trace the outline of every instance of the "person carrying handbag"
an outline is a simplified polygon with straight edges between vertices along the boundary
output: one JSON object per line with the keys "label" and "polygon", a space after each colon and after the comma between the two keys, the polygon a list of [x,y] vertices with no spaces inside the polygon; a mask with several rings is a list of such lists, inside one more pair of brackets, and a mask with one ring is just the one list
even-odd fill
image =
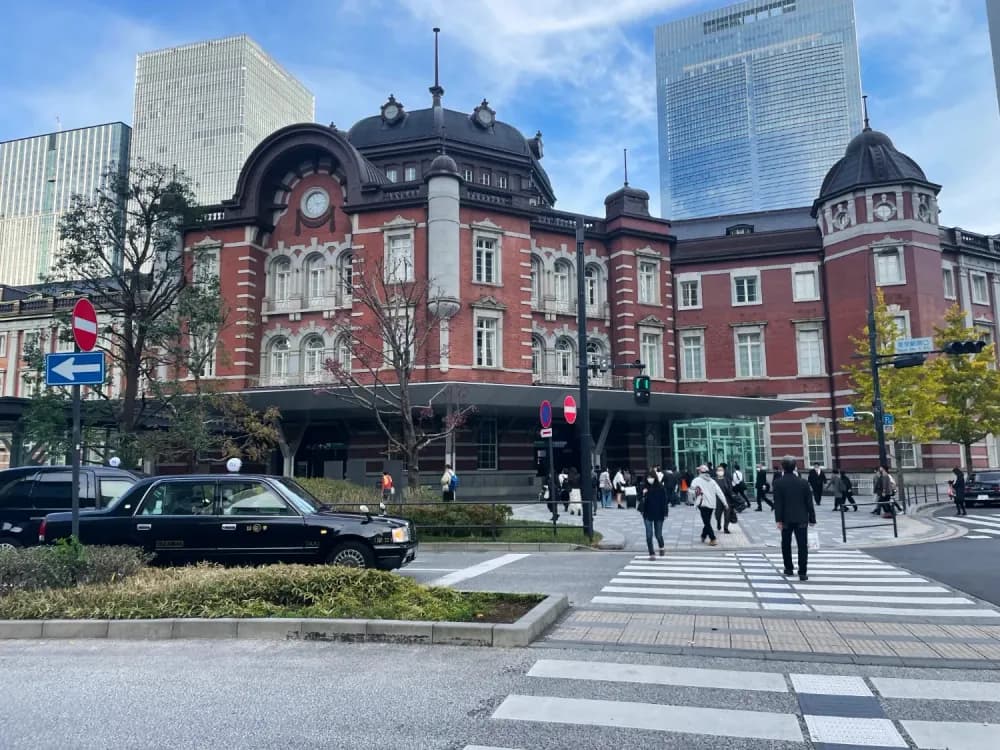
{"label": "person carrying handbag", "polygon": [[723,491],[716,481],[710,476],[708,466],[703,464],[697,468],[698,476],[692,481],[690,490],[694,499],[694,503],[700,513],[703,524],[700,540],[704,543],[708,538],[710,546],[717,546],[718,542],[712,527],[712,518],[716,508],[720,505],[725,508],[729,507]]}
{"label": "person carrying handbag", "polygon": [[644,523],[649,560],[655,560],[653,541],[654,535],[659,546],[659,556],[665,556],[665,546],[662,531],[664,521],[669,512],[666,491],[655,470],[651,469],[647,475],[641,499],[638,504]]}

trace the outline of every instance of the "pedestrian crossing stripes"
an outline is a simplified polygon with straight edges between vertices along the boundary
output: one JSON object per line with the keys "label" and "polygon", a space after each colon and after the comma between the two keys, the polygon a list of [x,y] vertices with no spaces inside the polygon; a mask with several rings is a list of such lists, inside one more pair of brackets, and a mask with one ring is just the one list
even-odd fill
{"label": "pedestrian crossing stripes", "polygon": [[1000,611],[984,603],[925,578],[879,560],[861,551],[838,550],[809,554],[808,581],[784,575],[781,555],[777,553],[732,553],[717,557],[705,555],[675,555],[651,560],[644,556],[633,557],[590,601],[594,605],[639,608],[762,611],[839,614],[861,616],[898,616],[941,619],[971,617],[1000,618]]}
{"label": "pedestrian crossing stripes", "polygon": [[971,530],[974,534],[968,534],[963,538],[970,539],[990,539],[1000,537],[1000,515],[980,515],[971,514],[964,516],[959,516],[948,519],[958,523],[973,527]]}
{"label": "pedestrian crossing stripes", "polygon": [[[480,736],[487,735],[491,744],[464,745],[463,750],[522,750],[549,747],[556,736],[560,747],[574,747],[583,737],[602,746],[678,746],[708,748],[738,740],[741,748],[770,748],[774,742],[793,743],[802,747],[877,748],[916,748],[920,750],[996,750],[1000,727],[1000,682],[943,680],[857,675],[836,675],[700,668],[564,659],[539,659],[497,707]],[[952,701],[963,701],[964,714],[976,721],[956,721]],[[590,731],[610,732],[596,737]],[[518,744],[501,744],[511,738]]]}

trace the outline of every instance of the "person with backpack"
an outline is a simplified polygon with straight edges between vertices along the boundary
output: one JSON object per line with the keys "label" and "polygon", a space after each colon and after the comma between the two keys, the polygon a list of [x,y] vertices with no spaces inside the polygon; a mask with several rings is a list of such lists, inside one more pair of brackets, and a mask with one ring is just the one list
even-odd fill
{"label": "person with backpack", "polygon": [[440,480],[442,493],[442,502],[451,502],[455,500],[455,495],[458,484],[458,479],[457,475],[453,470],[450,464],[447,464]]}

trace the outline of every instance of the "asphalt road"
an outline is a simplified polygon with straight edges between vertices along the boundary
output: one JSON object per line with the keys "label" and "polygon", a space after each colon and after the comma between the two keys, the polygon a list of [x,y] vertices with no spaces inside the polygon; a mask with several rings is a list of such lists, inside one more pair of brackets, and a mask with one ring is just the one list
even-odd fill
{"label": "asphalt road", "polygon": [[[202,641],[146,642],[27,642],[0,642],[0,700],[6,719],[0,737],[2,748],[337,748],[341,750],[463,750],[474,747],[568,750],[605,750],[609,747],[702,750],[800,750],[821,745],[823,733],[835,729],[870,745],[905,747],[885,739],[947,732],[955,748],[988,750],[1000,727],[1000,676],[989,672],[762,661],[542,648],[509,650],[451,647],[301,642]],[[910,747],[944,747],[916,740]],[[846,678],[815,680],[813,674]],[[942,694],[963,700],[936,700]]]}
{"label": "asphalt road", "polygon": [[947,541],[867,550],[871,555],[919,574],[924,575],[996,605],[1000,605],[1000,576],[996,572],[1000,554],[1000,508],[969,508],[969,516],[960,522],[955,518],[953,508],[937,511],[936,516],[967,528],[966,536]]}

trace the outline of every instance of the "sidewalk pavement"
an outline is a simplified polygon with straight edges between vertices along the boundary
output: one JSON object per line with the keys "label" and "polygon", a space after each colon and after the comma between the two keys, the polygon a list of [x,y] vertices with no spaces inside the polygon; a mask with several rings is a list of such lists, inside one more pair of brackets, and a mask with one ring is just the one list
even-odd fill
{"label": "sidewalk pavement", "polygon": [[[930,513],[941,504],[911,507],[908,514],[897,516],[898,539],[893,537],[892,522],[870,514],[871,507],[863,507],[856,511],[847,511],[844,520],[848,528],[846,545],[842,540],[841,513],[833,511],[833,498],[824,498],[824,502],[816,508],[821,549],[878,547],[949,539],[963,534],[961,530],[933,519]],[[781,539],[773,521],[773,514],[766,505],[761,513],[751,509],[740,514],[738,523],[730,526],[730,535],[717,531],[718,547],[711,549],[700,541],[702,525],[699,513],[691,506],[680,504],[671,508],[663,530],[666,549],[676,551],[695,549],[710,549],[725,550],[778,547]],[[600,549],[622,549],[630,551],[642,551],[646,549],[644,528],[641,516],[636,509],[619,509],[613,508],[598,508],[594,518],[594,529],[602,535]],[[549,521],[551,517],[546,505],[514,505],[514,519]],[[582,524],[582,517],[568,515],[560,505],[559,524]]]}
{"label": "sidewalk pavement", "polygon": [[1000,625],[964,625],[739,616],[574,610],[536,645],[562,648],[570,644],[599,649],[657,651],[672,653],[704,653],[711,648],[713,655],[740,657],[895,664],[906,666],[969,667],[988,669],[1000,669]]}

